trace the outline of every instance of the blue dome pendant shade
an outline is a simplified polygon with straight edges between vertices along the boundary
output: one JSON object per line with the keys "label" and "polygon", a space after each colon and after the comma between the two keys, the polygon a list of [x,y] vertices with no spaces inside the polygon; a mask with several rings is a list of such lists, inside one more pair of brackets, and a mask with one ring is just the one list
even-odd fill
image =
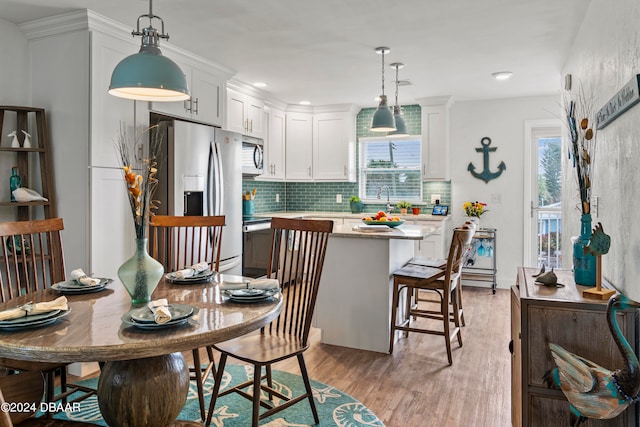
{"label": "blue dome pendant shade", "polygon": [[[152,0],[150,0],[150,9],[148,15],[140,15],[137,28],[132,34],[142,36],[142,45],[140,51],[123,59],[115,68],[112,74],[108,93],[115,96],[130,99],[146,101],[155,101],[165,102],[186,100],[190,98],[186,77],[178,65],[170,59],[162,55],[158,42],[160,38],[168,39],[170,37],[164,33],[164,24],[161,18],[152,14]],[[144,17],[159,19],[162,23],[162,34],[150,25],[140,32],[140,19]]]}
{"label": "blue dome pendant shade", "polygon": [[398,70],[405,65],[401,63],[392,63],[390,67],[395,68],[396,72],[395,87],[395,103],[393,111],[395,122],[396,130],[388,133],[388,135],[399,136],[407,136],[409,135],[407,127],[403,115],[401,108],[398,103],[398,89],[399,83]]}
{"label": "blue dome pendant shade", "polygon": [[400,106],[396,105],[394,107],[394,118],[395,122],[396,130],[388,133],[388,135],[399,136],[407,136],[409,135],[405,120],[404,119]]}
{"label": "blue dome pendant shade", "polygon": [[390,48],[386,47],[379,47],[375,49],[376,53],[381,54],[382,56],[382,95],[380,95],[380,101],[378,107],[374,113],[369,131],[376,132],[386,132],[395,131],[396,127],[394,117],[392,111],[388,108],[386,95],[384,93],[384,55],[390,52]]}
{"label": "blue dome pendant shade", "polygon": [[384,95],[380,95],[380,102],[378,107],[374,113],[371,124],[370,131],[377,132],[388,132],[396,130],[396,125],[393,113],[387,105],[387,97]]}

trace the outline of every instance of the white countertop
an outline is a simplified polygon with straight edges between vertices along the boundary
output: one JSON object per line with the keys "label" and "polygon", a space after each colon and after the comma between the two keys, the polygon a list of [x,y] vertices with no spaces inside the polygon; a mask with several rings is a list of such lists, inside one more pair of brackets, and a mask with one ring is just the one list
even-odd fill
{"label": "white countertop", "polygon": [[364,232],[362,231],[358,231],[358,225],[350,224],[340,224],[334,226],[333,231],[330,237],[364,238],[365,239],[394,239],[417,240],[421,240],[433,233],[439,227],[429,227],[404,224],[395,228],[389,228],[389,231]]}
{"label": "white countertop", "polygon": [[[361,219],[368,216],[373,216],[377,212],[365,212],[357,214],[353,214],[349,212],[328,212],[324,211],[320,212],[316,211],[290,211],[288,212],[271,212],[257,213],[255,217],[273,217],[296,218],[307,218],[311,217],[316,218],[332,218],[355,219]],[[403,216],[393,212],[392,216],[397,216],[406,221],[447,221],[451,216],[436,216],[429,214],[422,214],[416,215],[408,214]]]}

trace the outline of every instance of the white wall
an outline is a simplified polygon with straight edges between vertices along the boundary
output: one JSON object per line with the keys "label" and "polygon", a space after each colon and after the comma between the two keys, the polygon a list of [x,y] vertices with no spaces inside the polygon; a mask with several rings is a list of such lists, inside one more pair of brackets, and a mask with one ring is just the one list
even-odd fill
{"label": "white wall", "polygon": [[[16,25],[0,18],[0,59],[0,105],[8,105],[25,106],[29,105],[28,99],[28,82],[29,78],[28,67],[28,42]],[[16,160],[13,156],[9,154],[0,156],[0,200],[5,201],[10,200],[9,179],[11,168]],[[6,117],[0,139],[0,145],[7,146],[11,141],[6,135],[15,129],[15,124],[10,124],[15,117]],[[0,220],[8,220],[15,219],[15,208],[0,208]]]}
{"label": "white wall", "polygon": [[[506,99],[455,102],[450,109],[451,178],[452,188],[452,225],[461,224],[466,219],[461,205],[466,201],[479,201],[487,203],[489,211],[481,217],[483,227],[497,228],[497,263],[499,287],[508,287],[516,282],[517,267],[523,265],[523,232],[524,224],[523,199],[524,177],[523,173],[524,151],[524,120],[551,119],[559,117],[559,102],[557,96],[541,96]],[[491,147],[497,147],[497,151],[489,155],[490,168],[493,173],[502,160],[506,165],[506,170],[497,178],[486,183],[482,180],[473,177],[467,169],[471,161],[479,173],[483,168],[483,156],[474,149],[481,147],[480,141],[484,137],[491,137]],[[497,198],[501,198],[501,203],[492,202]]]}
{"label": "white wall", "polygon": [[[640,262],[640,223],[637,219],[640,206],[640,103],[597,133],[597,145],[592,187],[594,195],[600,196],[599,217],[594,218],[594,227],[598,220],[602,222],[605,232],[611,236],[612,244],[609,253],[602,258],[604,277],[634,300],[640,300]],[[606,0],[593,0],[563,69],[563,74],[572,74],[575,88],[581,83],[586,90],[591,90],[596,98],[595,108],[599,109],[636,74],[640,74],[640,3],[636,0],[618,0],[613,3]],[[574,196],[563,200],[564,224],[563,245],[567,244],[566,237],[579,234],[579,212],[574,208],[578,198],[575,171],[566,163],[563,192]]]}

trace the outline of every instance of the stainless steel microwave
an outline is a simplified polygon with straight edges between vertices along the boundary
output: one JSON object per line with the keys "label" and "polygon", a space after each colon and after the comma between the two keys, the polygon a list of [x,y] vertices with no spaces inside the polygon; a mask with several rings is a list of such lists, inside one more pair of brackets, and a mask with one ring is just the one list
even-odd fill
{"label": "stainless steel microwave", "polygon": [[263,174],[264,152],[263,150],[264,146],[264,140],[247,136],[242,136],[242,171],[243,175],[249,175],[254,176]]}

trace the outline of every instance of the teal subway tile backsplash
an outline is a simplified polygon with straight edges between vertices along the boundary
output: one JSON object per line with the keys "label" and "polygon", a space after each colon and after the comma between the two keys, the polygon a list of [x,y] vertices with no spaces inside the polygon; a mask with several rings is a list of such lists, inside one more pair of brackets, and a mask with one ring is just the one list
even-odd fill
{"label": "teal subway tile backsplash", "polygon": [[[358,195],[358,182],[277,182],[255,181],[251,178],[244,178],[243,183],[243,194],[256,188],[255,212],[307,211],[350,212],[349,198],[353,195]],[[431,194],[440,194],[440,204],[450,204],[451,198],[451,182],[423,182],[423,198],[422,213],[430,213],[432,209]],[[409,105],[402,107],[405,120],[410,134],[415,135],[421,135],[421,107],[417,105]],[[361,110],[356,119],[356,129],[357,139],[364,137],[381,136],[368,130],[375,108],[367,108]],[[386,204],[382,202],[378,204],[367,204],[364,209],[365,213],[375,212],[386,208]],[[335,202],[338,194],[342,195],[342,203]],[[279,195],[280,201],[276,203],[276,195]]]}

